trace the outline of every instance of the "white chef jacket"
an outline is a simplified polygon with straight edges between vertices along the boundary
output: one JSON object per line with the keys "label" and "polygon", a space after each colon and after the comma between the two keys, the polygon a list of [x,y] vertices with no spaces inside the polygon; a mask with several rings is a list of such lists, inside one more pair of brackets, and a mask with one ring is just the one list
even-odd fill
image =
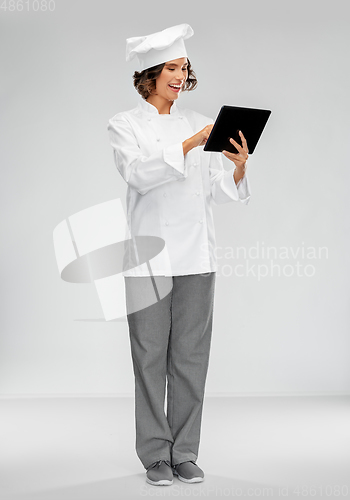
{"label": "white chef jacket", "polygon": [[194,111],[180,108],[174,100],[169,114],[159,114],[157,108],[140,97],[137,107],[129,111],[119,112],[109,120],[108,129],[117,169],[127,183],[127,222],[131,237],[140,236],[157,236],[165,241],[165,249],[148,262],[131,267],[124,262],[123,276],[150,276],[150,271],[154,276],[170,276],[196,274],[217,271],[217,262],[214,250],[216,245],[212,205],[235,201],[240,201],[247,205],[250,198],[250,188],[247,174],[236,184],[233,177],[234,168],[226,171],[223,166],[221,153],[205,152],[202,147],[195,147],[184,156],[182,142],[214,121]]}

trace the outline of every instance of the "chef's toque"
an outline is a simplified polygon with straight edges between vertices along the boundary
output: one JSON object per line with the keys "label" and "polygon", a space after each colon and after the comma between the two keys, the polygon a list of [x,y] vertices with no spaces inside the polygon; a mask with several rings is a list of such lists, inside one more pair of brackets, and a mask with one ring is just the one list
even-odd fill
{"label": "chef's toque", "polygon": [[184,40],[189,38],[195,33],[189,24],[180,24],[150,35],[128,38],[126,41],[126,61],[130,61],[136,57],[139,66],[138,71],[143,71],[143,70],[177,58],[187,57],[187,53]]}

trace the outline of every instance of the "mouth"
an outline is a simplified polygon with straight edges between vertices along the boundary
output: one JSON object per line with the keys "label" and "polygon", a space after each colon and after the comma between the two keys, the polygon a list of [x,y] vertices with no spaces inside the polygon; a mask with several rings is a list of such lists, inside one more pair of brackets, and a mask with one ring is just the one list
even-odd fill
{"label": "mouth", "polygon": [[168,84],[168,87],[174,92],[179,93],[183,85],[181,84]]}

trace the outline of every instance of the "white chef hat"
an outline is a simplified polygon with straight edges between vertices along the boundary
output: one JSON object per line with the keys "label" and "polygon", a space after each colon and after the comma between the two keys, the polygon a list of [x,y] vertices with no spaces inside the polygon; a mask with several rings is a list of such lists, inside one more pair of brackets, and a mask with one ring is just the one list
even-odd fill
{"label": "white chef hat", "polygon": [[138,60],[139,66],[138,72],[146,69],[168,61],[184,57],[187,57],[187,53],[184,40],[189,38],[195,33],[189,24],[180,24],[150,35],[128,38],[126,41],[126,61],[131,61],[135,56]]}

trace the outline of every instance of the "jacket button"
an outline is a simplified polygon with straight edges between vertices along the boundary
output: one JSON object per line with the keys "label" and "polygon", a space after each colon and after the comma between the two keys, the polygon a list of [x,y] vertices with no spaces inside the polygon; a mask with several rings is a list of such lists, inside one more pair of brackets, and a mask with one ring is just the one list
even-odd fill
{"label": "jacket button", "polygon": [[199,196],[200,194],[200,192],[198,191],[196,191],[196,195]]}
{"label": "jacket button", "polygon": [[167,193],[165,191],[163,194],[164,197],[167,197]]}
{"label": "jacket button", "polygon": [[203,222],[202,218],[201,220],[200,218],[199,223],[202,224]]}
{"label": "jacket button", "polygon": [[165,225],[168,226],[169,224],[168,220],[167,222],[166,220]]}

